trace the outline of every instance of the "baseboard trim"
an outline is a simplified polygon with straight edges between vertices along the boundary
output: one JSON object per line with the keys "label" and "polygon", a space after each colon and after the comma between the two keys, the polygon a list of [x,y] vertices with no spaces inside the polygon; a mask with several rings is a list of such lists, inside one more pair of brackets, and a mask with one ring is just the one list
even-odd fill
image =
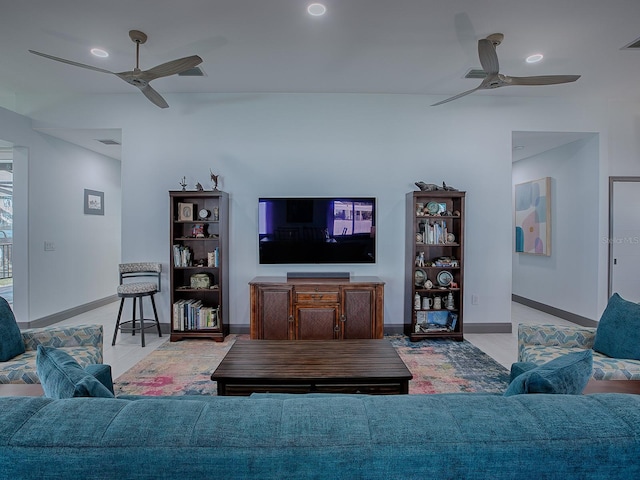
{"label": "baseboard trim", "polygon": [[118,300],[118,298],[116,294],[110,296],[63,311],[50,315],[28,322],[17,322],[20,328],[37,328],[46,327],[92,310],[112,303]]}
{"label": "baseboard trim", "polygon": [[[465,333],[512,333],[512,323],[476,323],[474,324],[464,324]],[[393,325],[384,325],[384,335],[403,335],[405,332],[405,324],[395,324]],[[239,325],[230,325],[230,333],[235,334],[249,334],[250,332],[249,326]]]}
{"label": "baseboard trim", "polygon": [[512,294],[512,301],[543,312],[555,316],[584,327],[597,327],[598,323],[597,321],[563,310],[517,295]]}
{"label": "baseboard trim", "polygon": [[507,333],[512,333],[512,323],[466,323],[464,326],[464,333],[475,334]]}

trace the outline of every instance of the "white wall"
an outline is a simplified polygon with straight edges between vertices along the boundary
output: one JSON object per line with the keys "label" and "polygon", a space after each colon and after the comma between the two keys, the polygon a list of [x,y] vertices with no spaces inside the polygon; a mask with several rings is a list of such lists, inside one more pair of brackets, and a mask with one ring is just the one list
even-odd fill
{"label": "white wall", "polygon": [[513,168],[513,185],[545,177],[551,177],[551,256],[546,256],[515,253],[515,242],[513,249],[513,293],[531,300],[595,320],[594,316],[598,305],[598,265],[596,261],[600,240],[597,218],[598,206],[599,143],[596,135],[592,139],[578,141],[514,163]]}
{"label": "white wall", "polygon": [[[231,194],[231,325],[248,325],[248,281],[257,274],[279,275],[295,268],[257,265],[257,198],[264,195],[375,195],[378,199],[378,261],[375,265],[349,267],[352,274],[377,275],[385,280],[385,324],[403,323],[404,196],[416,180],[449,184],[467,191],[466,295],[465,319],[467,323],[509,322],[510,310],[513,216],[512,212],[511,131],[588,131],[600,134],[600,190],[596,193],[599,211],[593,216],[601,237],[606,234],[606,195],[601,192],[608,171],[614,171],[619,155],[640,157],[640,150],[633,135],[625,135],[615,147],[610,145],[610,122],[631,123],[637,133],[637,105],[610,105],[603,101],[505,97],[479,95],[438,107],[430,107],[434,97],[405,95],[183,94],[166,96],[171,108],[159,110],[138,94],[109,95],[58,100],[54,98],[21,100],[18,106],[40,126],[119,128],[123,129],[122,212],[123,260],[159,260],[167,269],[170,250],[167,190],[179,188],[179,180],[186,175],[191,188],[197,180],[207,185],[210,168],[222,175],[221,188]],[[606,270],[606,252],[601,245],[597,252],[598,282]],[[168,322],[169,294],[165,288],[159,306]],[[598,310],[606,303],[606,281],[598,287]],[[479,305],[470,305],[471,294],[479,295]],[[582,313],[596,319],[592,311]]]}
{"label": "white wall", "polygon": [[[0,108],[0,138],[15,144],[14,164],[14,311],[19,322],[29,322],[113,295],[117,284],[117,267],[121,254],[120,234],[121,206],[120,162],[61,140],[33,131],[29,119]],[[105,216],[83,215],[84,188],[105,192]],[[44,251],[44,241],[55,243],[55,251]]]}

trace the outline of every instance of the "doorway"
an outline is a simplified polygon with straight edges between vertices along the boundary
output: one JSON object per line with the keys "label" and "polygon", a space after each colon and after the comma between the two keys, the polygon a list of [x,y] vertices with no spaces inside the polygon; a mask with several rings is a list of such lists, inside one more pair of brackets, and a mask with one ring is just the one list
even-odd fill
{"label": "doorway", "polygon": [[640,302],[640,278],[637,273],[640,266],[640,212],[638,208],[640,204],[640,177],[609,177],[609,234],[607,239],[609,254],[609,276],[608,297],[617,292],[624,299],[635,303]]}
{"label": "doorway", "polygon": [[4,298],[13,307],[13,150],[11,146],[5,142],[0,142],[0,296]]}

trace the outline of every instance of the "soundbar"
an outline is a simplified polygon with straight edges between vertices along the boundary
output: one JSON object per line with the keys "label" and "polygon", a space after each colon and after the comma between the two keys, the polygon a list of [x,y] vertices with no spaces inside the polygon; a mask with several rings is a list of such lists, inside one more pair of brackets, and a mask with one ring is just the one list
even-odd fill
{"label": "soundbar", "polygon": [[306,278],[333,278],[346,279],[350,278],[350,272],[287,272],[287,279]]}

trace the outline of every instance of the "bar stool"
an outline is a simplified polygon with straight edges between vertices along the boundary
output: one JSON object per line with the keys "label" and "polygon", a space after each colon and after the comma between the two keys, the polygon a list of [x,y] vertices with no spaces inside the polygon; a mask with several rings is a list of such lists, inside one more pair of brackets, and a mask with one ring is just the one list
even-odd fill
{"label": "bar stool", "polygon": [[[145,326],[145,320],[153,322],[153,319],[145,319],[143,311],[143,298],[147,296],[150,298],[154,313],[155,325],[157,328],[158,334],[161,338],[162,335],[157,313],[154,297],[155,293],[160,292],[161,280],[161,272],[162,268],[160,263],[155,263],[147,262],[145,263],[125,263],[119,265],[119,273],[120,283],[117,289],[117,293],[121,300],[116,324],[112,342],[112,345],[115,345],[117,334],[119,330],[125,332],[131,332],[133,336],[138,330],[140,333],[142,347],[145,347],[145,329],[154,327],[154,323],[151,323]],[[131,320],[121,322],[121,317],[124,304],[127,298],[133,299],[133,308]],[[130,282],[129,279],[141,277],[155,277],[156,281],[150,282]],[[138,299],[140,314],[140,318],[136,319],[136,299]],[[139,326],[135,325],[139,320]]]}

